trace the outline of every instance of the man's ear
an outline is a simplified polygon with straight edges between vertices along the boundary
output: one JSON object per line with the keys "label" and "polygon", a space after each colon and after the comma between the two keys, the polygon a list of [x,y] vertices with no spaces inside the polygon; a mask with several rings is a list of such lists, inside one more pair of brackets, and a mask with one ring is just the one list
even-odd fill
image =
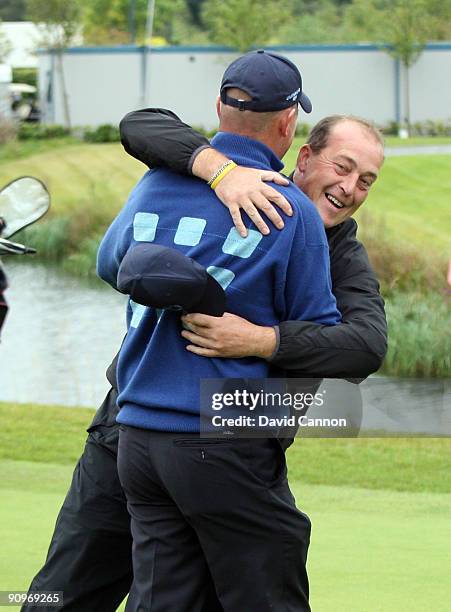
{"label": "man's ear", "polygon": [[218,118],[219,119],[221,119],[221,102],[219,94],[216,101],[216,110]]}
{"label": "man's ear", "polygon": [[298,115],[297,110],[297,106],[293,106],[288,108],[285,113],[281,115],[279,126],[279,130],[282,137],[286,137],[291,136],[293,131],[296,127],[297,117]]}
{"label": "man's ear", "polygon": [[309,162],[312,152],[311,148],[309,144],[304,144],[300,149],[298,155],[296,165],[297,168],[300,173],[304,173]]}

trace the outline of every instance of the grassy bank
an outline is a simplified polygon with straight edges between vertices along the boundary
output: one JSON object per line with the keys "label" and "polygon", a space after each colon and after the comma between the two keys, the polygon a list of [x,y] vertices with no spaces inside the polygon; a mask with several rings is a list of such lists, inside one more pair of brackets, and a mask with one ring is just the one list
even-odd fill
{"label": "grassy bank", "polygon": [[[409,610],[445,612],[449,598],[448,562],[451,533],[451,439],[312,439],[298,440],[288,454],[291,487],[298,506],[310,516],[313,525],[312,540],[308,561],[312,609],[316,612],[400,612],[409,601]],[[0,510],[0,536],[3,542],[0,563],[0,590],[24,590],[44,560],[56,516],[70,481],[74,463],[83,448],[84,430],[92,418],[93,410],[27,405],[9,405],[0,403],[0,487],[2,499]]]}

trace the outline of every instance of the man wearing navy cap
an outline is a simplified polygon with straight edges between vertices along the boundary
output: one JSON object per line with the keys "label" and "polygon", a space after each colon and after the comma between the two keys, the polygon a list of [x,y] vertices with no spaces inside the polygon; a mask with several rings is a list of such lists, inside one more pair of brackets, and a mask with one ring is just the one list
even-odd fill
{"label": "man wearing navy cap", "polygon": [[[309,519],[296,509],[286,478],[285,453],[275,438],[245,440],[200,439],[199,384],[201,378],[265,378],[269,373],[268,363],[257,358],[218,360],[201,358],[185,350],[179,313],[167,309],[160,313],[132,300],[128,309],[128,333],[120,353],[118,365],[120,436],[118,466],[121,483],[126,493],[134,543],[133,548],[134,579],[126,610],[236,612],[275,610],[308,610],[308,583],[305,567],[310,530]],[[98,274],[116,288],[120,263],[143,242],[174,248],[202,264],[225,290],[228,310],[268,326],[287,319],[304,319],[332,325],[340,320],[330,288],[327,244],[323,224],[312,203],[293,185],[279,187],[293,207],[293,217],[286,219],[285,232],[264,236],[252,227],[246,240],[238,235],[226,210],[216,206],[214,191],[202,183],[161,169],[145,174],[103,239],[98,256]],[[277,172],[282,166],[280,160],[291,144],[295,131],[298,104],[310,111],[310,102],[303,92],[301,76],[294,64],[274,53],[252,52],[235,61],[225,72],[218,109],[221,130],[213,142],[229,159],[209,181],[213,189],[236,163]]]}

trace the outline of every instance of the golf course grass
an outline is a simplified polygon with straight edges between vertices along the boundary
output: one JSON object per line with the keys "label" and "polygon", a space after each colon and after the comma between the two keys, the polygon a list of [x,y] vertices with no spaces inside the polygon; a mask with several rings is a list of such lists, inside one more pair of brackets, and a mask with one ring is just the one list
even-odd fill
{"label": "golf course grass", "polygon": [[[313,525],[309,562],[312,612],[399,612],[403,610],[444,612],[449,610],[450,590],[449,578],[451,527],[451,439],[299,439],[287,453],[291,485],[299,507],[311,517]],[[3,553],[0,557],[0,590],[24,590],[44,559],[56,516],[69,484],[74,464],[83,447],[84,429],[92,419],[93,410],[8,404],[0,403],[0,483],[2,503],[0,507],[0,534]]]}

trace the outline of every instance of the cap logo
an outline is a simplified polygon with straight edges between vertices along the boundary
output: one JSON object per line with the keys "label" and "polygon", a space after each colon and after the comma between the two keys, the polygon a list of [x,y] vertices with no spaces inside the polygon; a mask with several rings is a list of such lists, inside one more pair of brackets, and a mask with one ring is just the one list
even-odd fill
{"label": "cap logo", "polygon": [[301,90],[299,87],[298,89],[286,97],[286,100],[295,100],[298,96]]}

